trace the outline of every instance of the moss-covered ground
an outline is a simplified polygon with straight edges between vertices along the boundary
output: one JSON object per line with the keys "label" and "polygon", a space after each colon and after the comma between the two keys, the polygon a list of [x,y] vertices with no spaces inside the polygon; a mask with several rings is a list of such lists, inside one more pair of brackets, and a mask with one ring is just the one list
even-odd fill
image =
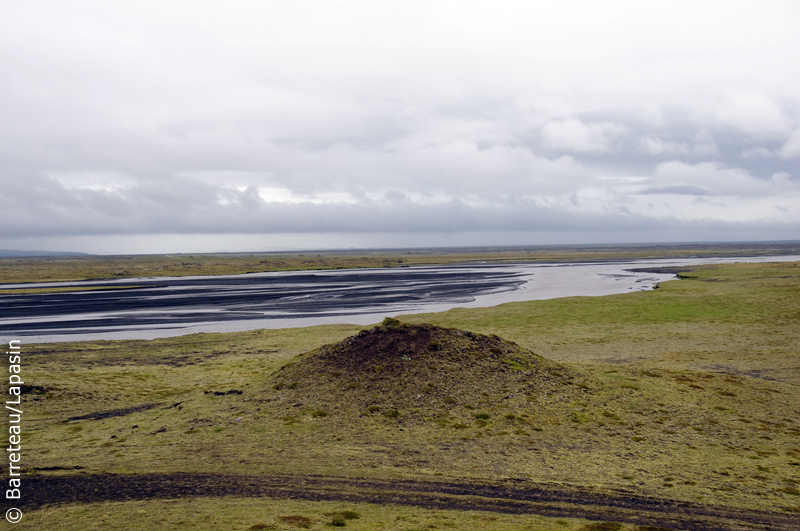
{"label": "moss-covered ground", "polygon": [[438,529],[501,531],[666,531],[653,526],[631,524],[622,525],[605,522],[593,522],[578,518],[551,518],[534,515],[513,515],[491,512],[434,510],[390,504],[364,504],[245,498],[226,497],[167,500],[158,502],[144,501],[51,507],[26,515],[16,529],[49,529],[53,522],[59,522],[58,529],[68,531],[111,529],[200,529],[256,531],[261,530],[334,529],[341,527],[357,531],[426,531]]}
{"label": "moss-covered ground", "polygon": [[[476,387],[469,401],[436,402],[430,411],[412,403],[382,403],[389,398],[379,393],[357,414],[318,395],[334,375],[321,371],[319,387],[280,380],[280,367],[297,362],[296,355],[355,335],[362,327],[340,326],[198,335],[156,340],[37,345],[23,345],[26,384],[38,386],[25,395],[25,470],[41,475],[177,473],[303,475],[436,482],[518,482],[625,496],[639,496],[725,508],[764,511],[790,517],[800,512],[800,263],[776,263],[694,267],[682,280],[662,283],[657,290],[605,297],[557,299],[401,317],[401,322],[430,324],[498,336],[566,367],[573,376],[555,393],[522,392],[511,387],[481,394],[480,387],[486,375],[464,368],[462,385]],[[29,529],[56,519],[63,529],[117,528],[290,529],[303,520],[281,520],[293,515],[309,518],[309,528],[327,528],[335,511],[354,510],[362,517],[341,522],[352,529],[592,529],[586,521],[382,505],[237,497],[138,501],[42,507],[24,515]],[[420,397],[437,386],[428,374],[418,381]],[[339,397],[365,389],[342,379]]]}

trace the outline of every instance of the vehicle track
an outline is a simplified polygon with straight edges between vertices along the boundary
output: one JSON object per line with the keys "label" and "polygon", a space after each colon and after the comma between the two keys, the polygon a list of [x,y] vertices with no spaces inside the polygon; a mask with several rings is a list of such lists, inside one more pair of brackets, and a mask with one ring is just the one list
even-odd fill
{"label": "vehicle track", "polygon": [[310,475],[297,476],[289,475],[254,476],[211,474],[177,474],[128,475],[107,474],[31,475],[25,481],[24,508],[32,510],[46,505],[192,497],[216,497],[229,496],[357,502],[409,505],[431,509],[474,510],[514,514],[535,514],[553,517],[574,517],[596,520],[623,522],[686,531],[771,530],[800,529],[800,515],[783,514],[645,497],[622,492],[606,493],[534,483],[522,480],[499,483],[468,483],[382,480]]}

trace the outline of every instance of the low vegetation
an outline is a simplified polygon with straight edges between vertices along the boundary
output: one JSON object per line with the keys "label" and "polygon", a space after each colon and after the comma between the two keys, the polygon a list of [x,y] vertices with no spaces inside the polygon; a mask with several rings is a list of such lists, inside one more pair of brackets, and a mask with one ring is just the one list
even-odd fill
{"label": "low vegetation", "polygon": [[[481,511],[458,511],[434,510],[399,505],[339,503],[335,502],[226,497],[183,499],[48,507],[26,515],[14,529],[49,529],[53,522],[58,522],[58,530],[81,531],[88,529],[198,529],[256,531],[291,531],[299,529],[329,530],[339,528],[355,531],[428,531],[440,529],[495,531],[590,531],[603,528],[593,527],[596,523],[577,518],[551,518],[534,515],[514,515]],[[625,531],[666,531],[662,528],[633,524],[613,528]]]}
{"label": "low vegetation", "polygon": [[658,258],[674,258],[712,256],[771,256],[800,253],[800,245],[796,242],[770,243],[754,243],[622,245],[508,247],[490,248],[441,248],[363,251],[319,251],[299,253],[233,253],[150,255],[37,257],[0,258],[0,284],[169,276],[241,274],[273,271],[400,267],[419,265],[435,265],[470,262],[553,262]]}
{"label": "low vegetation", "polygon": [[[608,297],[559,299],[404,317],[370,328],[339,326],[198,335],[158,340],[25,345],[27,382],[33,386],[24,397],[28,472],[47,477],[81,474],[153,474],[176,473],[354,478],[373,481],[529,485],[601,495],[641,496],[699,507],[723,508],[800,518],[800,445],[800,263],[774,263],[695,267],[679,281],[665,282],[656,290]],[[419,508],[410,506],[232,497],[197,499],[151,500],[48,506],[26,513],[23,524],[35,527],[51,518],[63,523],[62,529],[88,529],[90,517],[119,529],[151,529],[155,525],[212,529],[281,529],[345,527],[355,529],[657,529],[662,524],[622,518],[617,522]]]}
{"label": "low vegetation", "polygon": [[[339,343],[318,348],[295,359],[266,380],[273,389],[254,389],[254,401],[274,402],[279,397],[287,416],[296,410],[294,403],[313,404],[341,417],[348,416],[348,422],[375,415],[401,419],[405,425],[421,425],[435,420],[438,425],[471,421],[486,425],[491,417],[489,413],[471,413],[472,404],[488,405],[492,400],[502,400],[506,409],[513,410],[535,400],[567,401],[574,396],[569,391],[577,376],[570,370],[498,337],[426,325],[410,325],[387,317],[382,325],[363,331]],[[524,421],[509,413],[504,422]]]}

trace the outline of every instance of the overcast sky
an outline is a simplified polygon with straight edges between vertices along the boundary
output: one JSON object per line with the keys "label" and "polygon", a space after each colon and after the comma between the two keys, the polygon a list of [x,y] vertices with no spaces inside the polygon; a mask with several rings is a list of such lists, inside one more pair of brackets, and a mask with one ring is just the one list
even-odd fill
{"label": "overcast sky", "polygon": [[385,1],[161,2],[3,2],[0,8],[0,248],[64,250],[106,253],[249,251],[291,248],[800,239],[800,2],[489,2]]}

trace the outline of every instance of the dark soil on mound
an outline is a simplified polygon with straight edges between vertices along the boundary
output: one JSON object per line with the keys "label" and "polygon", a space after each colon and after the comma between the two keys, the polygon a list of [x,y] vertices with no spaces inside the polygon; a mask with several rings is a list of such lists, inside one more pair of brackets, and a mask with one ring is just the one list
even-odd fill
{"label": "dark soil on mound", "polygon": [[318,407],[321,415],[333,410],[362,414],[381,414],[389,416],[423,417],[457,407],[474,408],[479,418],[481,410],[511,407],[550,396],[571,394],[577,375],[574,371],[537,355],[513,343],[494,336],[486,336],[465,331],[426,325],[411,325],[387,318],[380,326],[362,332],[337,344],[327,345],[298,357],[275,375],[274,388],[288,395],[288,402],[297,401]]}

